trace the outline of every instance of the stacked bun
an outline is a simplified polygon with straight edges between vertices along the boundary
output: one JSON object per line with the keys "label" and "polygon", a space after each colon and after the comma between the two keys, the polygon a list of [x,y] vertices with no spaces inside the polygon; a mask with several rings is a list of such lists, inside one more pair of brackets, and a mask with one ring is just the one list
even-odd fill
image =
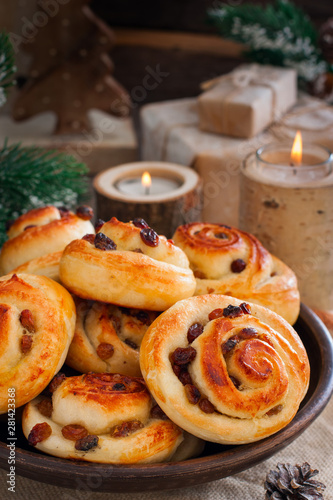
{"label": "stacked bun", "polygon": [[129,223],[123,223],[113,218],[108,222],[104,223],[98,230],[97,235],[88,235],[80,240],[76,240],[67,246],[61,258],[60,265],[60,277],[63,284],[79,297],[96,300],[128,307],[144,308],[150,310],[163,311],[179,300],[192,296],[195,289],[196,283],[187,258],[183,251],[164,236],[160,236],[141,218]]}
{"label": "stacked bun", "polygon": [[7,412],[8,389],[15,389],[16,408],[21,406],[39,394],[48,384],[64,363],[74,333],[75,319],[75,307],[71,295],[60,285],[52,280],[42,276],[24,274],[18,275],[13,274],[0,277],[0,338],[1,342],[0,363],[0,413]]}
{"label": "stacked bun", "polygon": [[56,382],[51,398],[42,396],[29,403],[25,408],[23,416],[23,430],[30,444],[47,453],[64,458],[85,460],[93,462],[130,464],[135,463],[150,463],[176,459],[186,459],[202,450],[202,444],[199,439],[190,436],[175,424],[155,405],[142,379],[132,378],[117,374],[90,374],[81,376],[63,378]]}
{"label": "stacked bun", "polygon": [[306,352],[298,335],[285,320],[273,312],[258,305],[246,303],[234,298],[214,294],[195,297],[181,301],[159,316],[146,333],[141,347],[140,358],[141,369],[149,389],[160,406],[173,421],[186,430],[203,439],[224,444],[243,444],[256,441],[277,432],[291,421],[307,391],[309,382],[309,364]]}
{"label": "stacked bun", "polygon": [[132,376],[140,376],[139,357],[139,351],[143,336],[158,314],[152,311],[124,308],[111,304],[75,298],[77,318],[74,337],[69,350],[66,362],[69,366],[82,373],[93,372],[103,372],[120,373]]}
{"label": "stacked bun", "polygon": [[[85,206],[78,207],[76,214],[64,208],[58,208],[54,206],[47,206],[41,208],[33,209],[19,217],[11,224],[7,232],[8,238],[1,249],[0,258],[0,272],[6,274],[12,271],[46,275],[53,278],[57,277],[57,267],[61,251],[73,240],[93,231],[94,229],[90,221],[93,216],[92,208]],[[16,269],[24,264],[28,267]]]}
{"label": "stacked bun", "polygon": [[235,297],[265,306],[279,314],[291,324],[294,324],[299,314],[300,300],[296,277],[293,271],[279,259],[269,253],[253,235],[229,226],[219,224],[197,223],[191,223],[178,228],[173,237],[176,244],[185,252],[188,257],[197,282],[195,295],[201,295],[209,293],[222,294]]}
{"label": "stacked bun", "polygon": [[[9,238],[1,252],[0,262],[3,269],[16,271],[0,279],[0,334],[5,340],[3,395],[11,385],[19,392],[19,404],[27,403],[23,415],[23,431],[31,446],[58,457],[116,464],[147,463],[186,459],[201,452],[204,440],[225,444],[249,443],[271,435],[284,427],[295,415],[309,385],[309,363],[304,347],[290,324],[296,320],[299,310],[299,297],[295,275],[287,266],[266,251],[253,236],[228,226],[198,223],[178,227],[173,240],[157,234],[142,218],[125,223],[113,218],[106,222],[98,221],[95,231],[89,220],[93,214],[87,206],[78,209],[77,214],[53,207],[46,207],[21,216],[9,229]],[[79,373],[70,377],[58,373],[66,357],[66,364]],[[47,274],[60,283],[36,274]],[[22,372],[21,366],[26,367],[27,375]]]}

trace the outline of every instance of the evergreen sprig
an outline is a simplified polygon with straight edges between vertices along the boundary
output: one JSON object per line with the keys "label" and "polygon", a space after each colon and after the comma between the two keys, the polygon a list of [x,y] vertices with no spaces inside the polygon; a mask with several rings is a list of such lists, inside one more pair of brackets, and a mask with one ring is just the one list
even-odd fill
{"label": "evergreen sprig", "polygon": [[6,222],[17,217],[28,210],[49,204],[64,205],[69,208],[74,207],[78,202],[79,197],[85,194],[88,189],[87,168],[84,164],[79,162],[72,156],[54,151],[48,151],[42,148],[34,147],[23,147],[19,144],[8,145],[6,140],[0,152],[0,248],[6,239]]}
{"label": "evergreen sprig", "polygon": [[308,17],[301,8],[286,0],[276,0],[274,4],[269,4],[265,7],[249,3],[236,6],[221,4],[217,7],[208,11],[209,18],[218,29],[220,34],[224,37],[246,45],[245,56],[250,60],[263,64],[291,67],[297,70],[300,79],[304,81],[312,81],[320,74],[328,70],[329,66],[323,57],[317,43],[318,33]]}
{"label": "evergreen sprig", "polygon": [[0,33],[0,108],[5,102],[8,88],[14,84],[13,77],[16,70],[15,65],[15,60],[14,51],[8,35],[5,33]]}

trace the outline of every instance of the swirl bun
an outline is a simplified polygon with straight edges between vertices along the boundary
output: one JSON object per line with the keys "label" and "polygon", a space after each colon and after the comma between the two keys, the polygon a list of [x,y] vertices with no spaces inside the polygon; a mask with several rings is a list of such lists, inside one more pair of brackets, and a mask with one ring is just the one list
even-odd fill
{"label": "swirl bun", "polygon": [[155,312],[133,309],[128,309],[105,303],[87,301],[75,298],[77,317],[74,337],[69,349],[66,363],[73,368],[82,373],[93,372],[107,372],[120,373],[131,376],[141,376],[139,364],[139,349],[143,336],[150,325],[157,316]]}
{"label": "swirl bun", "polygon": [[80,297],[130,307],[160,311],[166,309],[179,300],[193,295],[196,284],[186,256],[183,251],[163,236],[158,236],[142,219],[128,223],[119,222],[115,217],[101,226],[97,235],[74,241],[67,246],[60,261],[60,278],[67,288]]}
{"label": "swirl bun", "polygon": [[195,295],[201,295],[211,293],[227,295],[250,301],[265,306],[279,314],[291,324],[294,324],[299,314],[300,300],[296,277],[292,270],[280,260],[268,252],[254,236],[241,230],[220,224],[198,223],[192,223],[178,227],[173,238],[176,244],[185,252],[188,257],[197,282]]}
{"label": "swirl bun", "polygon": [[65,360],[69,346],[74,334],[75,318],[75,306],[70,294],[60,285],[45,277],[25,274],[19,275],[12,274],[0,277],[0,341],[1,345],[0,360],[0,414],[7,411],[8,388],[15,388],[16,407],[21,406],[35,397],[43,390],[61,367]]}
{"label": "swirl bun", "polygon": [[157,406],[153,407],[151,397],[142,379],[129,377],[117,374],[91,374],[68,378],[58,377],[51,383],[52,400],[42,396],[29,403],[24,410],[22,422],[24,433],[31,445],[44,452],[60,457],[107,463],[149,463],[163,461],[172,459],[177,451],[187,458],[201,449],[200,441],[192,436],[188,438],[183,431],[167,418]]}
{"label": "swirl bun", "polygon": [[94,229],[89,219],[93,216],[92,210],[88,207],[79,207],[77,211],[77,215],[65,209],[59,209],[54,206],[48,206],[31,210],[16,219],[7,232],[9,238],[4,244],[1,250],[0,257],[0,269],[5,275],[19,266],[29,261],[55,252],[62,251],[68,243],[75,239],[83,236],[87,233],[91,233]]}
{"label": "swirl bun", "polygon": [[242,444],[257,441],[276,432],[288,424],[295,415],[308,387],[309,381],[309,364],[306,352],[297,334],[288,323],[272,311],[254,304],[249,305],[233,298],[214,294],[194,297],[179,302],[157,318],[147,332],[142,343],[140,353],[141,370],[148,387],[159,405],[174,422],[189,432],[203,439],[224,444]]}

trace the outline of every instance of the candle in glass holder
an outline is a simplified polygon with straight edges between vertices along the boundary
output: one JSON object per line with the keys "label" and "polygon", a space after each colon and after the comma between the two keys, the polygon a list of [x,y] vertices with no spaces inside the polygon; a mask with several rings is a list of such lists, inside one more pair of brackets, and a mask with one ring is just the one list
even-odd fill
{"label": "candle in glass holder", "polygon": [[326,148],[313,144],[304,145],[299,155],[291,155],[291,146],[280,143],[260,148],[255,154],[245,160],[241,173],[240,228],[254,234],[270,252],[274,254],[291,267],[297,275],[302,301],[311,307],[327,311],[333,311],[333,188],[332,155]]}

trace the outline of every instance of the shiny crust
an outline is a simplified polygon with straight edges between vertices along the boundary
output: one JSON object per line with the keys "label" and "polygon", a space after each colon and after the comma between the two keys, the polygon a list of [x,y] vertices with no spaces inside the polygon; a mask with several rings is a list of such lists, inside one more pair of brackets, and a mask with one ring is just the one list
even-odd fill
{"label": "shiny crust", "polygon": [[[66,363],[73,368],[82,373],[93,372],[110,372],[133,376],[141,376],[139,364],[139,349],[143,336],[150,325],[157,316],[157,313],[132,309],[126,309],[103,303],[87,301],[75,298],[77,318],[74,337],[67,356]],[[114,352],[109,358],[103,360],[98,354],[98,348],[103,343],[113,346]]]}
{"label": "shiny crust", "polygon": [[[188,256],[191,267],[195,274],[197,283],[195,295],[201,295],[209,293],[215,293],[227,295],[250,301],[265,306],[279,314],[291,324],[294,324],[299,314],[300,304],[300,297],[295,274],[290,268],[277,258],[269,253],[253,235],[240,230],[219,224],[199,223],[191,223],[178,228],[173,237],[174,241]],[[231,263],[238,259],[242,259],[246,264],[245,269],[239,273],[231,272]]]}
{"label": "shiny crust", "polygon": [[[231,304],[238,307],[242,302],[234,298],[214,294],[195,297],[181,301],[159,316],[148,330],[141,345],[140,356],[141,371],[151,393],[164,412],[177,424],[189,432],[203,439],[224,444],[241,444],[253,442],[271,435],[287,425],[295,415],[308,387],[310,369],[306,352],[298,335],[288,323],[275,313],[258,305],[249,303],[251,314],[242,314],[238,317],[220,317],[209,321],[208,316],[215,309],[225,309]],[[204,413],[198,404],[191,404],[186,396],[186,390],[174,372],[170,358],[176,348],[188,348],[187,331],[195,323],[203,324],[204,330],[190,345],[196,350],[196,356],[188,365],[192,383],[215,408],[214,413]],[[233,341],[243,328],[254,328],[257,334],[239,341],[232,346]],[[222,346],[229,346],[229,352],[222,354]]]}
{"label": "shiny crust", "polygon": [[94,228],[89,220],[83,220],[70,211],[62,212],[57,208],[53,206],[47,206],[42,208],[34,209],[19,217],[12,225],[8,231],[8,239],[4,244],[1,250],[0,257],[0,269],[3,274],[7,274],[22,264],[45,255],[63,250],[69,242],[86,234],[94,232]]}
{"label": "shiny crust", "polygon": [[31,260],[14,269],[12,272],[17,274],[21,273],[28,274],[35,274],[45,276],[55,281],[60,282],[59,271],[59,267],[62,251],[49,254]]}
{"label": "shiny crust", "polygon": [[[63,364],[74,333],[75,319],[75,306],[70,294],[59,284],[43,276],[35,276],[26,274],[18,275],[13,274],[0,277],[0,342],[1,346],[0,359],[0,414],[7,411],[8,388],[15,388],[16,402],[17,407],[21,406],[35,397],[44,389]],[[20,319],[21,312],[25,310],[30,311],[35,331],[31,333],[27,331],[27,326]],[[26,354],[22,353],[21,344],[22,338],[28,333],[32,339],[32,347]]]}
{"label": "shiny crust", "polygon": [[[52,396],[52,404],[53,408],[51,416],[47,417],[41,414],[37,406],[44,397],[39,397],[27,405],[24,410],[22,422],[24,435],[28,438],[30,432],[36,424],[46,422],[52,429],[52,435],[36,445],[37,449],[56,456],[94,462],[122,464],[141,463],[151,463],[171,460],[179,448],[178,455],[181,459],[189,458],[190,454],[196,453],[202,449],[201,441],[192,436],[188,439],[183,431],[168,419],[151,418],[150,413],[152,404],[152,400],[142,379],[126,377],[116,374],[89,374],[81,376],[68,378],[56,389]],[[90,435],[98,436],[98,445],[88,451],[80,451],[75,448],[75,442],[65,438],[61,432],[63,427],[72,424],[83,425]],[[111,433],[115,426],[121,426],[123,422],[134,421],[139,421],[143,426],[124,437],[111,437]],[[121,383],[124,389],[118,390],[113,388]],[[187,438],[188,442],[187,451],[185,446]]]}
{"label": "shiny crust", "polygon": [[100,250],[87,240],[76,240],[69,244],[64,251],[60,263],[60,278],[67,288],[80,297],[130,307],[159,311],[163,311],[179,300],[193,295],[196,284],[186,256],[183,251],[174,245],[163,236],[159,236],[159,244],[155,247],[150,247],[143,242],[140,236],[140,228],[136,227],[131,223],[123,223],[113,218],[101,227],[100,231],[113,241],[117,246],[116,250]]}

